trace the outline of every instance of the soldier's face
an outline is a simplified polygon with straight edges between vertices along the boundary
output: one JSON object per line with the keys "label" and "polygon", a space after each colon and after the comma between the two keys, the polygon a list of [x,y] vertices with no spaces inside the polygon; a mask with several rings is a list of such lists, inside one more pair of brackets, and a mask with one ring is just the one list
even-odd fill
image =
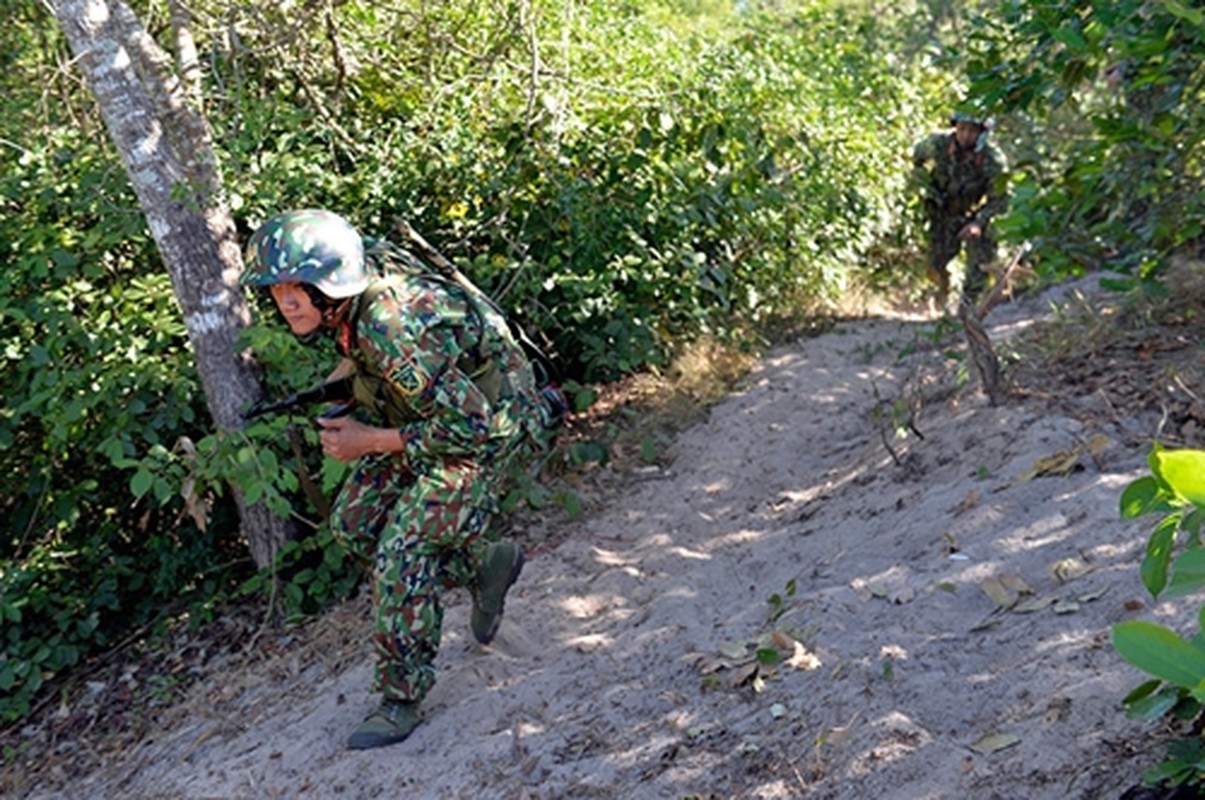
{"label": "soldier's face", "polygon": [[959,146],[964,149],[968,149],[975,144],[982,130],[980,126],[972,122],[960,121],[956,123],[954,135]]}
{"label": "soldier's face", "polygon": [[282,315],[295,335],[304,336],[317,330],[322,323],[322,314],[314,305],[310,297],[299,284],[291,283],[273,284],[270,288],[271,295]]}

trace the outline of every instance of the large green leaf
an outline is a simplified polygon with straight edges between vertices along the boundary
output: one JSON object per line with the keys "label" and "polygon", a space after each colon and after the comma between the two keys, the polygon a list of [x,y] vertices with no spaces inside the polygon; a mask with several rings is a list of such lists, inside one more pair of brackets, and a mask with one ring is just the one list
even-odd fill
{"label": "large green leaf", "polygon": [[1158,597],[1167,585],[1167,574],[1176,533],[1180,518],[1179,514],[1172,514],[1160,521],[1148,541],[1146,554],[1140,566],[1140,572],[1143,583],[1154,598]]}
{"label": "large green leaf", "polygon": [[1163,0],[1163,4],[1168,10],[1172,14],[1185,20],[1194,26],[1198,27],[1205,23],[1205,14],[1200,9],[1192,8],[1174,0]]}
{"label": "large green leaf", "polygon": [[1155,500],[1158,494],[1158,483],[1152,476],[1143,476],[1127,485],[1122,494],[1119,501],[1119,511],[1122,519],[1133,519],[1145,513]]}
{"label": "large green leaf", "polygon": [[1147,621],[1127,621],[1115,625],[1113,629],[1113,640],[1115,648],[1127,661],[1145,672],[1175,685],[1197,691],[1205,680],[1205,651],[1185,640],[1169,629]]}
{"label": "large green leaf", "polygon": [[1168,450],[1158,449],[1151,456],[1152,469],[1178,496],[1196,505],[1205,507],[1205,450]]}
{"label": "large green leaf", "polygon": [[1184,553],[1177,558],[1172,567],[1172,578],[1164,595],[1168,598],[1182,597],[1205,587],[1205,549],[1197,548]]}

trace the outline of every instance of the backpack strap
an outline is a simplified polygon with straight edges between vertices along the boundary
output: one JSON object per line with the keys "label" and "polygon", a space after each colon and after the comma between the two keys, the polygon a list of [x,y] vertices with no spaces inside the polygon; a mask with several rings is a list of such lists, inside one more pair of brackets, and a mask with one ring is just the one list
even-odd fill
{"label": "backpack strap", "polygon": [[436,268],[444,276],[467,292],[471,300],[482,302],[505,320],[513,339],[519,344],[535,371],[538,390],[558,386],[562,381],[562,376],[552,360],[534,341],[521,326],[501,309],[494,300],[472,282],[448,259],[416,231],[404,220],[399,219],[395,226],[409,244],[413,245],[422,257]]}

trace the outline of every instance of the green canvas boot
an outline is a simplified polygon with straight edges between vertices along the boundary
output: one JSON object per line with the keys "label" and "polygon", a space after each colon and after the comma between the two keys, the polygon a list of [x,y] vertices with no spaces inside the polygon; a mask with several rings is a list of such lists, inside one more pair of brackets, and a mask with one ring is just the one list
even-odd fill
{"label": "green canvas boot", "polygon": [[347,744],[348,749],[367,749],[385,746],[400,742],[406,738],[418,725],[421,719],[417,702],[384,700],[380,707],[365,719],[349,738]]}
{"label": "green canvas boot", "polygon": [[505,595],[517,579],[524,564],[524,556],[521,548],[512,542],[505,541],[492,543],[487,546],[472,594],[473,603],[470,621],[474,637],[480,644],[489,644],[494,637],[502,619]]}

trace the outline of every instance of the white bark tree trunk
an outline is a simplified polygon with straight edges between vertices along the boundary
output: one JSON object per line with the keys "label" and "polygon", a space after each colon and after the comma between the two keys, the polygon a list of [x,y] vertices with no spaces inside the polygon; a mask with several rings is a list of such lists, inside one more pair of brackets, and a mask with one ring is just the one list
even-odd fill
{"label": "white bark tree trunk", "polygon": [[[152,234],[168,270],[185,322],[210,412],[219,431],[234,431],[242,426],[240,412],[260,396],[260,388],[254,364],[235,348],[238,334],[251,320],[245,294],[238,282],[243,263],[231,213],[222,196],[221,178],[205,118],[187,105],[184,85],[174,72],[171,60],[155,43],[124,0],[51,0],[50,5],[67,37],[77,66],[87,79],[111,137],[120,154]],[[237,487],[232,487],[253,559],[261,567],[270,564],[279,546],[288,538],[289,528],[261,504],[247,505]],[[174,0],[172,18],[177,40],[191,42],[186,15]],[[196,69],[195,53],[185,53],[184,68]]]}

